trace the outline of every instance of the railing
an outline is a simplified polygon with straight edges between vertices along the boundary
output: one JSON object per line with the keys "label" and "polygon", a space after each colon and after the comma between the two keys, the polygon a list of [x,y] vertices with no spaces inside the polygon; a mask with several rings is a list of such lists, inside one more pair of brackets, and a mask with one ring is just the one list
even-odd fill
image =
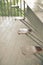
{"label": "railing", "polygon": [[[43,40],[42,40],[43,38],[42,38],[43,36],[42,35],[43,35],[42,27],[43,28],[43,24],[41,22],[40,18],[38,18],[37,14],[35,14],[34,10],[32,10],[32,8],[29,6],[29,4],[27,4],[29,0],[26,1],[26,0],[24,0],[24,13],[25,15],[24,16],[25,16],[25,20],[21,20],[22,23],[26,25],[28,29],[27,29],[26,28],[24,29],[24,28],[21,28],[19,31],[19,32],[18,32],[19,34],[25,34],[31,38],[35,43],[37,43],[38,45],[42,47],[42,45],[41,45],[43,43]],[[27,7],[25,11],[25,4],[27,4]],[[28,18],[26,19],[26,18]],[[31,33],[31,32],[33,32]],[[40,41],[38,42],[38,41]],[[41,42],[39,43],[39,42]],[[42,32],[41,31],[42,31]],[[41,43],[41,44],[40,43]]]}
{"label": "railing", "polygon": [[23,0],[0,0],[0,16],[22,16],[23,18],[24,14],[24,9]]}

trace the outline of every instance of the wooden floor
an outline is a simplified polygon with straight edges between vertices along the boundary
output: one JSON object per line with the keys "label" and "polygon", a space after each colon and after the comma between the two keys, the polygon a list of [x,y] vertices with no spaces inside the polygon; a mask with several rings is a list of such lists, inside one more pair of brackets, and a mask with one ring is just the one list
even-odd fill
{"label": "wooden floor", "polygon": [[24,27],[28,28],[22,23],[20,22],[22,21],[17,20],[13,20],[15,19],[10,17],[8,18],[9,17],[4,18],[6,17],[1,18],[0,16],[0,65],[43,65],[43,54],[30,55],[28,52],[27,55],[23,55],[21,51],[22,47],[23,46],[36,45],[37,45],[35,42],[26,35],[18,35],[18,32],[19,28],[24,28]]}

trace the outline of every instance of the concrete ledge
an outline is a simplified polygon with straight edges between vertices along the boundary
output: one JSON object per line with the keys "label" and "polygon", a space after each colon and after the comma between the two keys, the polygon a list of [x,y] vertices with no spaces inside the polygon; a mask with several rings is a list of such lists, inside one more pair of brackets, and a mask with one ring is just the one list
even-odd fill
{"label": "concrete ledge", "polygon": [[19,6],[17,5],[11,5],[11,8],[19,8]]}

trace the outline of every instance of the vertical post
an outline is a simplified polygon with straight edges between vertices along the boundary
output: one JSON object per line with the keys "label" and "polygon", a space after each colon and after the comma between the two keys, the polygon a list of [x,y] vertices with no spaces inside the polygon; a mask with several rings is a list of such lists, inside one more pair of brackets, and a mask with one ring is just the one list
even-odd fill
{"label": "vertical post", "polygon": [[3,16],[5,16],[5,2],[6,1],[2,0],[2,6]]}
{"label": "vertical post", "polygon": [[24,20],[25,18],[25,0],[24,2]]}
{"label": "vertical post", "polygon": [[22,0],[20,0],[20,16],[22,16]]}
{"label": "vertical post", "polygon": [[[19,8],[17,8],[17,16],[19,16]],[[18,1],[20,0],[17,0],[17,7],[18,5]]]}
{"label": "vertical post", "polygon": [[1,1],[1,7],[2,17],[3,15],[3,9],[2,4],[3,4],[2,0]]}
{"label": "vertical post", "polygon": [[2,14],[2,0],[0,2],[0,14],[2,17],[3,12]]}
{"label": "vertical post", "polygon": [[4,0],[4,4],[5,16],[7,15],[6,8],[6,4],[7,0],[6,3]]}
{"label": "vertical post", "polygon": [[[13,8],[14,11],[13,12],[14,16],[16,16],[16,10],[17,9]],[[13,0],[15,6],[16,1],[17,0]]]}
{"label": "vertical post", "polygon": [[8,10],[7,14],[9,17],[9,4],[8,0],[7,1],[7,12]]}
{"label": "vertical post", "polygon": [[12,11],[11,4],[12,6],[12,1],[10,0],[10,13],[12,17]]}

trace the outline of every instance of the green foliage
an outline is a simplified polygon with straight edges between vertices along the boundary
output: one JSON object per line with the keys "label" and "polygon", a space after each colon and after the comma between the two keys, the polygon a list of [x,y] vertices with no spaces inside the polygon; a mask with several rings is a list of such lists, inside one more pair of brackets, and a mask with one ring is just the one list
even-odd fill
{"label": "green foliage", "polygon": [[13,5],[18,4],[19,0],[13,0],[13,2],[11,2],[11,0],[10,1],[9,3],[8,0],[1,0],[0,3],[0,16],[19,16],[20,15],[21,17],[21,11],[23,11],[19,9],[21,8],[11,8],[11,5],[13,4],[15,4]]}

